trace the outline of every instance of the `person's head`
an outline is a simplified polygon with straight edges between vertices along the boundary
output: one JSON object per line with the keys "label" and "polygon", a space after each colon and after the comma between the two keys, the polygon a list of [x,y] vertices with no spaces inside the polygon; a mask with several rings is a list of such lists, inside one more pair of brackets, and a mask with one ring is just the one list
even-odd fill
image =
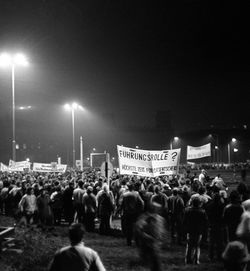
{"label": "person's head", "polygon": [[79,180],[78,183],[79,188],[82,188],[83,186],[83,181],[81,180]]}
{"label": "person's head", "polygon": [[247,248],[242,242],[238,241],[233,241],[228,243],[222,255],[223,263],[224,261],[224,266],[227,271],[242,271],[246,270],[246,266],[250,259],[250,256],[247,250]]}
{"label": "person's head", "polygon": [[71,245],[75,245],[79,243],[83,240],[83,235],[84,237],[85,230],[84,226],[80,223],[72,223],[69,228],[69,240],[70,238]]}
{"label": "person's head", "polygon": [[127,186],[129,190],[129,191],[133,191],[134,189],[134,184],[132,182],[128,182],[127,185]]}
{"label": "person's head", "polygon": [[173,195],[176,196],[177,196],[179,188],[178,190],[178,188],[174,188],[173,191]]}
{"label": "person's head", "polygon": [[201,196],[202,195],[206,192],[206,190],[204,186],[200,186],[198,190],[198,192]]}
{"label": "person's head", "polygon": [[34,192],[32,187],[28,187],[26,191],[27,195],[30,195]]}
{"label": "person's head", "polygon": [[199,196],[197,196],[193,198],[192,201],[192,206],[195,208],[197,208],[201,206],[201,200]]}
{"label": "person's head", "polygon": [[91,194],[93,191],[93,187],[92,186],[88,186],[87,189],[87,194]]}
{"label": "person's head", "polygon": [[231,203],[234,204],[240,203],[240,195],[238,191],[236,190],[232,190],[229,196],[230,200]]}
{"label": "person's head", "polygon": [[243,200],[242,205],[245,211],[250,211],[250,199],[244,201]]}

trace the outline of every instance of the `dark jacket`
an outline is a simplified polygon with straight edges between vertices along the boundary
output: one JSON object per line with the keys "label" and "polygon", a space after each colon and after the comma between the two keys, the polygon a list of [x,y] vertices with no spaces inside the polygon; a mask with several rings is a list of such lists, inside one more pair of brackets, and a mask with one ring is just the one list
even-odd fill
{"label": "dark jacket", "polygon": [[183,225],[185,232],[191,234],[203,234],[207,227],[208,219],[205,210],[200,207],[197,208],[193,207],[188,207],[185,209]]}

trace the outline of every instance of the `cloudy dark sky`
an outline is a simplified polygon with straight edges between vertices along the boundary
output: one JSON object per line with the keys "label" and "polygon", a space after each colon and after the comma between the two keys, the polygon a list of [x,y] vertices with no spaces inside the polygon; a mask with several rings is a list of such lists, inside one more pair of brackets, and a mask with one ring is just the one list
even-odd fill
{"label": "cloudy dark sky", "polygon": [[[82,104],[88,112],[81,119],[89,131],[95,132],[96,124],[100,129],[107,119],[116,127],[139,126],[153,126],[156,110],[171,110],[173,128],[177,131],[213,125],[226,126],[250,123],[247,94],[249,89],[249,47],[248,36],[249,28],[248,5],[243,3],[228,1],[145,1],[95,1],[43,0],[37,1],[25,0],[6,0],[0,2],[0,51],[22,51],[29,57],[30,67],[23,69],[19,68],[16,73],[16,102],[21,105],[28,104],[34,106],[33,112],[22,117],[38,123],[40,128],[50,130],[55,126],[62,134],[68,117],[61,107],[65,102],[74,100]],[[10,87],[10,72],[2,69],[0,73],[1,108],[2,122],[10,117],[11,96]]]}

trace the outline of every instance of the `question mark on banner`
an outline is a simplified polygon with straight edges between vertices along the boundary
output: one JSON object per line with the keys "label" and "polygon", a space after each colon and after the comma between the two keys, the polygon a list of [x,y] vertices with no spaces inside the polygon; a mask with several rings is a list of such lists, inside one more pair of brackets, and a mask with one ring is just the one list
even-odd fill
{"label": "question mark on banner", "polygon": [[174,161],[176,156],[177,156],[177,152],[173,152],[172,155],[172,161]]}

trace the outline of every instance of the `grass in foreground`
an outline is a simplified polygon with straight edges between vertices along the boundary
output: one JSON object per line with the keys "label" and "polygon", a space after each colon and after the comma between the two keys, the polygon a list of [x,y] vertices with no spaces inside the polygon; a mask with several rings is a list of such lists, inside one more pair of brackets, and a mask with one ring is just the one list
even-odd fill
{"label": "grass in foreground", "polygon": [[[49,232],[43,232],[39,229],[35,228],[28,229],[16,228],[15,234],[16,242],[19,247],[23,249],[23,253],[19,254],[11,251],[6,251],[2,252],[1,257],[0,271],[43,271],[48,270],[48,266],[53,257],[54,254],[57,249],[69,244],[67,234],[67,227],[58,227]],[[112,271],[124,271],[126,270],[135,271],[149,270],[147,267],[143,266],[140,260],[135,246],[127,247],[124,238],[120,237],[102,236],[96,233],[87,233],[85,237],[85,245],[95,249],[99,254],[107,270]],[[185,265],[184,262],[185,246],[181,246],[173,245],[172,247],[168,241],[166,247],[163,251],[162,249],[161,255],[163,270],[171,270],[169,271],[180,270],[190,271],[193,270],[203,270],[208,271],[223,270],[221,263],[210,263],[207,256],[207,249],[201,249],[201,263],[199,266],[191,265]],[[13,225],[13,220],[4,217],[0,217],[2,227],[3,226]]]}

